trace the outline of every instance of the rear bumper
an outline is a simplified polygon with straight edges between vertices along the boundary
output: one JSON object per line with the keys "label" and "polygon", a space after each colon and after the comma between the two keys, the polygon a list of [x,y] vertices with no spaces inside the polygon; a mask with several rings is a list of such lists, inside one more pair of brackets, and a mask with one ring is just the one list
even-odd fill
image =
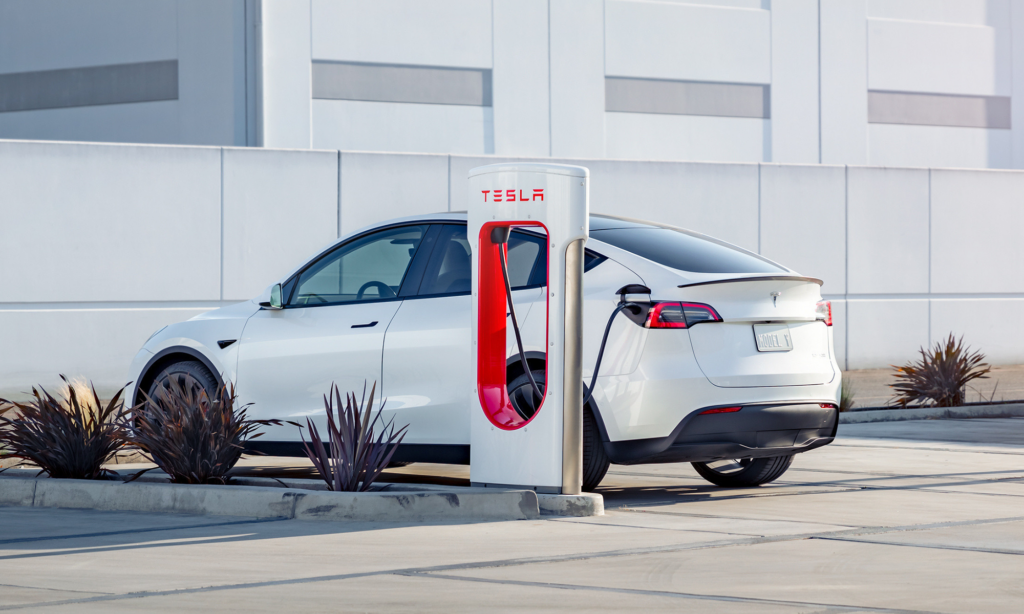
{"label": "rear bumper", "polygon": [[705,462],[722,459],[771,457],[805,452],[828,444],[834,440],[838,424],[838,409],[826,401],[816,403],[800,402],[791,403],[747,404],[738,412],[701,415],[707,408],[702,408],[690,414],[680,422],[668,437],[603,443],[611,462],[618,464],[639,464],[685,462]]}

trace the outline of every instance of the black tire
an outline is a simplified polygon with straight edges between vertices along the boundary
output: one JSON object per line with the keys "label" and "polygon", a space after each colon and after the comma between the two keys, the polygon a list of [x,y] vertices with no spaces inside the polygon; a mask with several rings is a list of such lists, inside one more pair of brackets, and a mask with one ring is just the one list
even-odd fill
{"label": "black tire", "polygon": [[716,485],[726,487],[754,487],[769,483],[780,477],[791,466],[793,455],[753,459],[737,459],[729,461],[715,461],[713,467],[711,463],[693,462],[692,466],[703,478]]}
{"label": "black tire", "polygon": [[[606,455],[594,415],[589,406],[584,408],[583,427],[582,490],[591,491],[596,488],[607,473],[610,463]],[[525,373],[514,379],[507,387],[513,406],[521,416],[528,419],[536,412],[535,398],[528,377]],[[542,393],[545,389],[545,371],[533,369],[532,374]]]}
{"label": "black tire", "polygon": [[165,386],[168,380],[172,377],[184,378],[184,384],[191,386],[199,386],[203,388],[210,399],[214,399],[219,386],[219,382],[204,364],[198,361],[190,360],[184,360],[167,365],[155,376],[146,392],[152,399],[161,387]]}
{"label": "black tire", "polygon": [[610,466],[610,462],[606,454],[597,424],[596,419],[588,405],[583,411],[583,445],[582,490],[588,492],[595,490],[605,476]]}

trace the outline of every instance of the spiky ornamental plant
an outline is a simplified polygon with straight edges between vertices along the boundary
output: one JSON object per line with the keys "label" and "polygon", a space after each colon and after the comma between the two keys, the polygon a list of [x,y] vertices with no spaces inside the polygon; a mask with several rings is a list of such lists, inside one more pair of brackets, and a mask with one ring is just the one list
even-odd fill
{"label": "spiky ornamental plant", "polygon": [[856,406],[855,397],[855,389],[848,381],[844,380],[841,384],[841,389],[839,409],[840,412],[847,412],[852,410]]}
{"label": "spiky ornamental plant", "polygon": [[[324,399],[327,418],[328,442],[324,442],[312,420],[307,418],[311,442],[307,443],[303,435],[303,445],[308,456],[331,491],[366,492],[387,466],[398,446],[404,438],[407,425],[395,432],[393,419],[385,425],[381,416],[383,404],[373,416],[374,383],[367,401],[365,383],[362,399],[358,403],[354,393],[347,393],[344,404],[338,387],[332,383],[331,389]],[[379,434],[374,431],[378,421],[382,424]]]}
{"label": "spiky ornamental plant", "polygon": [[52,478],[91,479],[106,479],[118,475],[102,467],[127,442],[127,433],[120,419],[123,413],[121,398],[123,387],[104,407],[94,389],[70,382],[61,374],[66,386],[64,392],[56,398],[41,387],[32,389],[33,400],[21,403],[0,399],[0,406],[6,406],[0,413],[0,458],[18,458],[36,465]]}
{"label": "spiky ornamental plant", "polygon": [[989,366],[983,362],[985,358],[979,351],[971,352],[963,346],[963,337],[957,340],[952,333],[945,341],[937,342],[931,350],[920,349],[921,359],[901,367],[895,367],[897,382],[890,385],[895,391],[894,403],[904,407],[910,404],[926,404],[930,402],[939,407],[953,407],[963,405],[967,383],[976,379],[985,379],[990,370]]}
{"label": "spiky ornamental plant", "polygon": [[184,376],[171,376],[151,397],[143,392],[145,401],[136,408],[130,420],[130,441],[139,447],[157,467],[169,475],[172,482],[187,484],[227,484],[227,474],[238,461],[245,450],[245,442],[260,436],[256,431],[262,426],[284,424],[277,420],[249,420],[246,414],[248,405],[237,407],[234,385],[220,386],[212,398],[203,387],[194,382],[188,382]]}

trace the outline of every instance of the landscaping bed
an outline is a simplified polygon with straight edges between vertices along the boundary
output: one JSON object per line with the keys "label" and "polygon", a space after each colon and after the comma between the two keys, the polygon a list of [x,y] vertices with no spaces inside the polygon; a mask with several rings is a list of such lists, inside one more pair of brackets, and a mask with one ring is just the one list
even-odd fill
{"label": "landscaping bed", "polygon": [[936,419],[995,418],[1024,417],[1024,401],[1014,403],[984,403],[965,405],[954,407],[919,407],[897,408],[857,408],[851,411],[840,413],[840,424]]}

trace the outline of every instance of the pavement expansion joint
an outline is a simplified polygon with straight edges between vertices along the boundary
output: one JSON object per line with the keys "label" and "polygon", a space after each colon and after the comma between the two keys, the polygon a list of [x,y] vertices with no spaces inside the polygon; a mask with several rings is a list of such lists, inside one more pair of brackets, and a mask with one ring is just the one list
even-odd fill
{"label": "pavement expansion joint", "polygon": [[[621,506],[622,507],[610,508],[613,511],[620,511],[630,513],[636,513],[687,517],[750,521],[755,522],[768,521],[772,522],[802,524],[808,524],[808,521],[800,520],[765,518],[756,518],[740,516],[705,514],[685,512],[676,512]],[[828,525],[833,523],[821,522],[814,522],[811,524],[824,525]],[[851,525],[833,525],[831,526],[844,527],[848,527]],[[860,528],[875,528],[866,526]]]}
{"label": "pavement expansion joint", "polygon": [[960,444],[964,447],[946,447],[942,448],[936,447],[914,446],[883,445],[873,444],[854,444],[833,442],[832,446],[837,447],[887,449],[892,449],[908,451],[930,451],[951,452],[971,454],[1015,455],[1014,456],[1024,455],[1024,446],[1014,446],[1009,444],[1005,444],[1005,448],[1022,448],[1021,451],[1001,450],[993,450],[986,446],[981,449],[971,449],[969,444]]}
{"label": "pavement expansion joint", "polygon": [[0,544],[6,544],[86,538],[133,534],[152,532],[171,531],[212,527],[217,527],[246,524],[273,522],[288,520],[284,517],[279,518],[259,519],[251,519],[223,522],[161,527],[157,527],[88,533],[38,537],[30,537],[0,540]]}
{"label": "pavement expansion joint", "polygon": [[590,526],[623,528],[690,533],[706,533],[720,535],[727,535],[749,537],[762,537],[765,535],[758,533],[748,533],[716,531],[701,529],[666,527],[651,527],[636,525],[632,525],[606,521],[602,522],[582,520],[561,520],[561,522],[566,522],[578,524],[585,524]]}
{"label": "pavement expansion joint", "polygon": [[903,547],[934,549],[973,552],[993,554],[1016,555],[1024,555],[1024,551],[1018,550],[984,548],[936,544],[923,544],[915,543],[893,542],[880,540],[858,539],[847,537],[811,537],[810,539],[824,540],[829,541],[840,541],[852,543],[859,543]]}
{"label": "pavement expansion joint", "polygon": [[0,587],[15,588],[45,591],[51,591],[58,590],[65,593],[79,593],[89,595],[113,595],[116,594],[103,591],[84,591],[65,588],[55,589],[47,587],[34,586],[0,583]]}
{"label": "pavement expansion joint", "polygon": [[938,614],[931,611],[882,608],[864,606],[781,600],[760,598],[653,590],[559,583],[495,579],[432,573],[402,573],[397,575],[412,577],[428,577],[453,581],[472,582],[527,587],[545,588],[576,591],[590,591],[619,593],[632,595],[653,596],[695,600],[755,604],[767,606],[814,607],[825,608],[825,612],[873,612],[899,614]]}
{"label": "pavement expansion joint", "polygon": [[[869,487],[863,486],[840,485],[842,486],[830,486],[826,489],[820,490],[809,490],[778,492],[764,491],[755,493],[718,496],[699,494],[683,494],[675,495],[672,499],[657,501],[645,501],[644,506],[667,505],[679,503],[717,501],[740,500],[774,497],[781,497],[807,495],[831,494],[845,492],[854,492],[864,490]],[[621,505],[619,508],[613,508],[607,507],[606,509],[621,509]]]}

